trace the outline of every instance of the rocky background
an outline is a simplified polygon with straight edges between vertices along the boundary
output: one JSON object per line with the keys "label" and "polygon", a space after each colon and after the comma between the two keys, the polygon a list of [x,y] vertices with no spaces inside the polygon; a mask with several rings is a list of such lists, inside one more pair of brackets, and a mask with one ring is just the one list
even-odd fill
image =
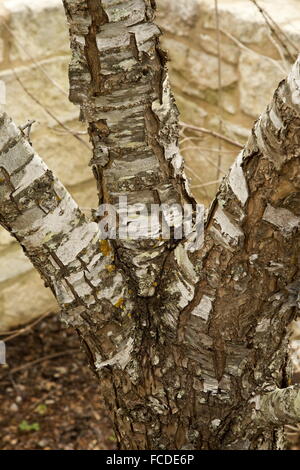
{"label": "rocky background", "polygon": [[[208,204],[216,190],[220,180],[239,151],[239,146],[246,141],[253,123],[268,102],[279,81],[285,76],[300,45],[300,12],[298,0],[260,0],[260,4],[275,22],[268,26],[262,15],[250,0],[219,0],[219,14],[217,18],[213,0],[156,0],[159,8],[158,21],[164,32],[163,44],[171,59],[169,66],[171,79],[181,114],[181,121],[225,135],[226,141],[205,133],[183,127],[181,131],[181,147],[186,160],[186,171],[191,180],[192,190],[199,201]],[[0,79],[6,83],[6,105],[1,107],[21,126],[29,120],[35,120],[30,137],[36,149],[64,183],[77,201],[89,214],[89,208],[97,205],[96,190],[91,170],[88,166],[90,155],[84,126],[78,122],[79,112],[68,100],[68,80],[69,46],[67,29],[61,0],[0,0]],[[0,332],[29,321],[46,312],[57,308],[54,300],[19,248],[4,230],[0,230]],[[275,24],[281,32],[278,36]],[[283,37],[287,50],[282,45]]]}

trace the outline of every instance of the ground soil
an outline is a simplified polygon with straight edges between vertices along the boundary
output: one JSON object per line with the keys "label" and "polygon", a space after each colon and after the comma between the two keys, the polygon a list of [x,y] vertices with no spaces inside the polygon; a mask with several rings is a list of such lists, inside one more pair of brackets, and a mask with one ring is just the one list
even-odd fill
{"label": "ground soil", "polygon": [[39,449],[52,450],[58,449],[71,450],[85,449],[90,450],[113,449],[116,445],[111,425],[101,402],[99,390],[95,378],[87,366],[84,354],[81,350],[79,340],[72,330],[63,326],[57,315],[53,314],[48,316],[27,332],[7,342],[7,366],[0,366],[0,450],[27,449],[35,450]]}
{"label": "ground soil", "polygon": [[[85,355],[81,349],[79,339],[72,329],[65,327],[61,322],[58,314],[50,314],[23,333],[17,331],[16,336],[6,342],[7,353],[6,366],[0,366],[0,450],[111,450],[117,447],[112,427],[107,415],[96,380],[86,363]],[[294,339],[292,346],[295,367],[294,382],[300,382],[300,325],[295,327]],[[300,450],[300,425],[287,428],[287,433],[290,443],[290,449]],[[5,339],[4,335],[0,339]]]}

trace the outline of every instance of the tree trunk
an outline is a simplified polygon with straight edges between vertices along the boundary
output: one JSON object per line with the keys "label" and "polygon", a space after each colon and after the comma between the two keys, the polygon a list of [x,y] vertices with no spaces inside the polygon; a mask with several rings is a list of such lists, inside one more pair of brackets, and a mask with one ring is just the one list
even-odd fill
{"label": "tree trunk", "polygon": [[[284,447],[282,425],[300,421],[300,393],[297,387],[289,387],[288,326],[295,317],[299,306],[299,271],[300,181],[299,177],[300,65],[298,60],[287,79],[280,84],[270,105],[254,126],[251,137],[223,182],[206,218],[205,240],[202,249],[192,252],[190,239],[154,239],[155,232],[142,240],[102,240],[96,224],[86,220],[67,192],[31,149],[19,130],[4,116],[1,121],[0,198],[0,221],[19,241],[29,257],[53,291],[62,308],[64,320],[76,329],[87,351],[90,364],[100,382],[103,396],[112,419],[120,449],[275,449]],[[182,208],[188,202],[196,210],[196,204],[189,193],[178,148],[178,113],[169,87],[165,54],[159,47],[160,32],[153,22],[154,1],[63,0],[70,28],[72,59],[70,67],[70,99],[81,106],[81,117],[87,121],[93,148],[92,165],[99,191],[99,203],[118,205],[119,197],[127,196],[129,204],[175,203]],[[176,218],[163,214],[174,236],[177,228]]]}

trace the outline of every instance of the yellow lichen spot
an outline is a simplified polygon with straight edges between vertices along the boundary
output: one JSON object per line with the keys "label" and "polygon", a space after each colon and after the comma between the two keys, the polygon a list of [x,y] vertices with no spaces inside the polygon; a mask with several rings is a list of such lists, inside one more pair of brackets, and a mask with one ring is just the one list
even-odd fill
{"label": "yellow lichen spot", "polygon": [[121,298],[113,305],[117,308],[124,308],[124,304],[125,300],[124,298]]}
{"label": "yellow lichen spot", "polygon": [[109,264],[111,265],[106,265],[105,267],[108,272],[112,272],[115,271],[116,268],[115,265]]}
{"label": "yellow lichen spot", "polygon": [[0,178],[0,184],[7,182],[6,181],[6,179],[4,178]]}
{"label": "yellow lichen spot", "polygon": [[152,286],[155,287],[159,286],[158,285],[158,283],[157,282],[153,282]]}
{"label": "yellow lichen spot", "polygon": [[109,240],[101,240],[99,243],[101,253],[105,256],[109,256],[110,252],[111,252],[110,245],[108,241]]}

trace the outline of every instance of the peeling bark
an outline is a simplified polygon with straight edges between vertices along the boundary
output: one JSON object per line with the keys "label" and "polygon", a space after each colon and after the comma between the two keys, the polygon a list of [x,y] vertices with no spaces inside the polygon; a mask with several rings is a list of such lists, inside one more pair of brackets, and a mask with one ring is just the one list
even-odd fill
{"label": "peeling bark", "polygon": [[[287,79],[280,84],[270,105],[254,125],[251,137],[223,182],[207,216],[204,246],[196,252],[188,251],[190,240],[119,240],[115,242],[101,240],[96,223],[85,220],[79,209],[63,187],[35,154],[16,127],[3,115],[0,124],[0,222],[16,237],[59,301],[65,320],[77,330],[87,350],[90,364],[99,380],[120,447],[126,449],[275,449],[284,447],[282,427],[286,420],[295,422],[299,413],[298,388],[289,389],[288,327],[299,309],[299,260],[300,180],[299,176],[300,64],[298,59]],[[159,46],[160,32],[153,22],[154,2],[146,0],[63,0],[70,28],[72,59],[70,67],[70,99],[81,106],[81,116],[87,121],[93,148],[92,165],[99,189],[99,202],[116,203],[120,195],[128,197],[129,203],[194,203],[189,193],[177,144],[178,113],[169,87],[164,55]]]}
{"label": "peeling bark", "polygon": [[[183,172],[183,161],[178,149],[178,112],[170,89],[165,62],[165,55],[159,45],[160,29],[152,22],[154,13],[151,2],[138,0],[121,2],[101,1],[69,1],[64,1],[70,28],[71,48],[73,53],[70,68],[70,100],[81,106],[81,116],[87,123],[93,147],[93,157],[91,162],[100,192],[99,202],[117,204],[119,196],[126,196],[130,204],[142,203],[147,206],[173,202],[181,205],[192,201]],[[150,236],[143,244],[139,241],[117,241],[116,248],[118,257],[137,286],[139,295],[150,298],[155,292],[154,286],[158,281],[163,264],[174,243],[173,239],[154,243]]]}

